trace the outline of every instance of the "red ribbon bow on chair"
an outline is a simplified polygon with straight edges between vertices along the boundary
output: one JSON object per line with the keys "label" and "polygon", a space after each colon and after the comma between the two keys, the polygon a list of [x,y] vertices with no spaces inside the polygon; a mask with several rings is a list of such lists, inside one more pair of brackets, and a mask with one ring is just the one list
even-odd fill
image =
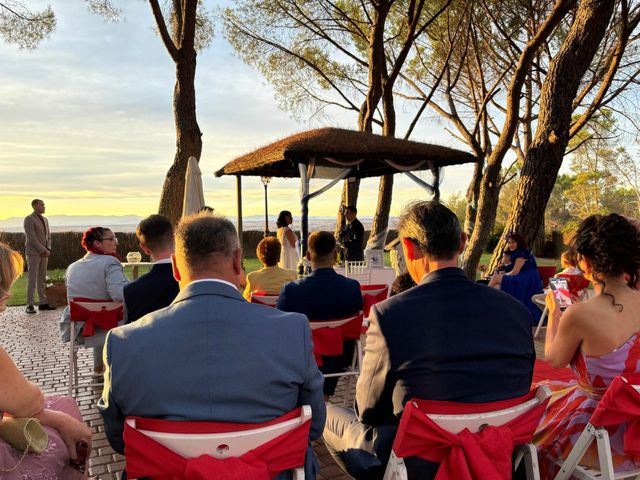
{"label": "red ribbon bow on chair", "polygon": [[[281,472],[304,465],[311,419],[299,426],[273,439],[238,457],[219,459],[206,454],[193,458],[185,458],[164,446],[132,427],[126,421],[124,430],[126,471],[130,478],[149,477],[159,480],[242,480],[246,479],[269,480]],[[259,425],[253,424],[236,424],[213,422],[186,422],[136,418],[137,428],[144,429],[154,426],[153,430],[177,433],[204,433],[203,428],[209,433],[234,431],[233,426],[240,430],[270,425],[300,415],[299,408],[274,420]]]}
{"label": "red ribbon bow on chair", "polygon": [[640,394],[632,385],[640,385],[640,374],[630,374],[614,378],[590,419],[590,423],[597,427],[603,427],[627,423],[623,445],[625,454],[640,458]]}
{"label": "red ribbon bow on chair", "polygon": [[[425,414],[424,407],[430,404],[445,404],[450,402],[432,402],[420,400],[410,400],[405,406],[393,448],[394,452],[400,457],[417,456],[432,462],[440,463],[435,480],[509,480],[512,476],[512,454],[514,446],[529,442],[548,402],[548,400],[501,426],[487,426],[474,434],[465,428],[457,435],[441,428]],[[513,406],[513,400],[502,402],[493,402],[494,411]],[[449,411],[448,414],[469,413],[468,405],[466,411]],[[455,403],[457,410],[463,410],[466,406]]]}
{"label": "red ribbon bow on chair", "polygon": [[79,298],[75,298],[71,300],[70,309],[70,318],[74,321],[82,321],[86,322],[81,335],[88,337],[95,335],[95,327],[97,326],[106,331],[118,326],[118,321],[123,319],[123,307],[121,304],[115,308],[111,309],[107,309],[103,306],[101,310],[92,310],[84,307],[76,302],[95,303],[105,303],[111,301]]}

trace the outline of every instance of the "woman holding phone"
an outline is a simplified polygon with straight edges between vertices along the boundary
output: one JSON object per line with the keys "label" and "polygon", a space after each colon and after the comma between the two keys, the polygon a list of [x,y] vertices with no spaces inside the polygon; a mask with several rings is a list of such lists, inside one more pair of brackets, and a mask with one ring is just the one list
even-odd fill
{"label": "woman holding phone", "polygon": [[[546,300],[549,311],[549,320],[545,343],[545,358],[554,367],[563,367],[569,364],[575,373],[578,380],[571,383],[548,382],[554,393],[534,439],[538,449],[541,462],[542,478],[552,478],[557,470],[556,461],[562,462],[567,456],[612,380],[617,376],[640,371],[640,293],[634,289],[640,269],[640,237],[637,229],[625,218],[616,214],[590,216],[581,223],[572,244],[577,252],[578,266],[593,283],[596,295],[591,299],[571,305],[561,312],[552,292],[548,293]],[[640,463],[623,453],[623,428],[617,427],[617,431],[609,431],[615,472],[639,468]],[[598,466],[595,441],[580,463],[589,466]]]}
{"label": "woman holding phone", "polygon": [[[0,421],[15,417],[34,417],[44,426],[48,436],[48,445],[41,454],[22,454],[0,439],[0,480],[34,480],[38,479],[57,480],[70,480],[87,478],[84,474],[69,465],[73,464],[78,468],[85,466],[81,455],[90,453],[92,432],[81,420],[81,416],[74,399],[69,397],[45,397],[37,386],[25,379],[7,353],[0,347]],[[19,253],[10,249],[6,244],[0,242],[0,312],[5,310],[10,288],[23,269],[23,260]]]}

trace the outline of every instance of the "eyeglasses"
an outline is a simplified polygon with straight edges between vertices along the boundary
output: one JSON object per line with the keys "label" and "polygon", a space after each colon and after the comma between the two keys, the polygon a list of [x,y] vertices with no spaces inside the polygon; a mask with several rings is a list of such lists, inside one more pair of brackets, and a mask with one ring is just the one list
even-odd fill
{"label": "eyeglasses", "polygon": [[117,241],[117,237],[115,236],[111,237],[108,237],[104,238],[101,240],[102,242],[105,241]]}

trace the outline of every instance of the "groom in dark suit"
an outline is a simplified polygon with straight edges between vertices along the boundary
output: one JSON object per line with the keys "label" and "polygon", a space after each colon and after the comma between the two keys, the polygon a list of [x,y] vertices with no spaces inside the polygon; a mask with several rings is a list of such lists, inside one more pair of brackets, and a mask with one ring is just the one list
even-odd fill
{"label": "groom in dark suit", "polygon": [[[519,301],[501,291],[472,282],[457,265],[458,255],[463,251],[466,238],[454,213],[437,202],[420,202],[409,206],[401,216],[398,227],[409,274],[418,285],[372,307],[361,374],[356,385],[356,412],[334,405],[328,406],[324,440],[339,465],[357,479],[382,478],[404,405],[411,398],[469,403],[490,402],[518,397],[529,391],[535,355],[528,311]],[[433,479],[438,465],[419,459],[409,458],[406,464],[416,479]]]}
{"label": "groom in dark suit", "polygon": [[124,299],[127,324],[135,321],[147,314],[168,306],[175,298],[179,291],[179,286],[173,275],[171,264],[171,256],[174,252],[175,246],[172,223],[164,215],[154,214],[142,220],[135,231],[139,240],[141,249],[150,256],[154,264],[150,271],[124,287]]}
{"label": "groom in dark suit", "polygon": [[[176,229],[176,252],[172,259],[174,274],[180,285],[180,292],[170,306],[147,315],[136,322],[113,329],[107,335],[104,351],[106,369],[104,390],[98,405],[104,419],[105,432],[115,452],[124,453],[123,427],[127,415],[164,419],[245,423],[259,423],[272,420],[302,405],[311,405],[312,416],[309,440],[318,439],[323,429],[326,411],[322,395],[323,378],[316,365],[312,350],[311,333],[305,316],[247,302],[238,290],[242,254],[235,228],[227,219],[209,214],[201,214],[183,218]],[[305,468],[306,478],[314,479],[319,469],[309,442]],[[278,480],[291,477],[285,474],[276,476]]]}
{"label": "groom in dark suit", "polygon": [[[355,314],[362,310],[363,302],[359,284],[356,280],[347,278],[337,273],[333,267],[337,258],[336,241],[332,234],[326,231],[314,231],[309,235],[308,242],[307,259],[311,261],[312,273],[306,277],[297,281],[287,283],[282,289],[277,301],[277,309],[284,311],[303,313],[312,321],[337,319]],[[343,347],[343,351],[341,355],[323,357],[323,363],[321,369],[322,373],[337,373],[345,370],[351,363],[355,346],[355,340],[345,340]],[[330,377],[325,380],[324,393],[327,399],[334,394],[339,377]]]}

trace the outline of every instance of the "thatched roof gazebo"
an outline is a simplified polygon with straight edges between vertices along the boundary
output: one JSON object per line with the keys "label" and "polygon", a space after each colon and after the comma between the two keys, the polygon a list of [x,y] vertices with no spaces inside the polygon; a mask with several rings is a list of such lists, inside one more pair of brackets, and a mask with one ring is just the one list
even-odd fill
{"label": "thatched roof gazebo", "polygon": [[[306,238],[308,234],[308,203],[310,199],[324,192],[344,178],[367,178],[403,172],[432,194],[439,198],[439,169],[444,166],[475,162],[477,158],[470,153],[442,146],[410,141],[363,132],[334,128],[321,128],[296,134],[277,141],[231,161],[214,174],[218,177],[225,175],[236,175],[238,188],[238,231],[242,234],[241,176],[247,176],[301,178],[301,213],[303,254],[306,249]],[[430,185],[410,172],[419,170],[431,170],[435,178],[434,185]],[[309,182],[311,178],[330,179],[329,183],[317,191],[309,194]]]}

